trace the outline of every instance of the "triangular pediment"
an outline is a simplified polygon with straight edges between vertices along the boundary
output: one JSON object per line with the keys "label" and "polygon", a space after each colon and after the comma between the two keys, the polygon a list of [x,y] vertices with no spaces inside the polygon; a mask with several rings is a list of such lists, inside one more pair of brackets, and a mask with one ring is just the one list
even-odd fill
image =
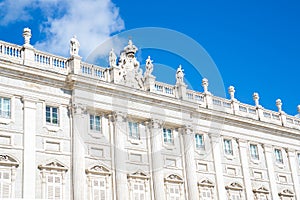
{"label": "triangular pediment", "polygon": [[89,174],[93,174],[106,175],[110,175],[111,173],[109,168],[103,165],[99,164],[95,165],[93,165],[93,166],[87,169],[86,168],[86,173]]}
{"label": "triangular pediment", "polygon": [[204,187],[214,187],[214,186],[213,182],[208,179],[204,178],[206,179],[203,179],[199,182],[198,183],[199,186]]}
{"label": "triangular pediment", "polygon": [[0,154],[0,165],[3,166],[9,166],[9,167],[13,166],[17,167],[19,166],[19,162],[14,158],[11,156],[4,154]]}
{"label": "triangular pediment", "polygon": [[139,170],[133,173],[129,174],[128,173],[128,178],[136,178],[145,179],[149,179],[149,175],[143,171],[141,170]]}
{"label": "triangular pediment", "polygon": [[279,194],[279,196],[292,197],[295,195],[294,192],[293,192],[289,189],[283,189]]}
{"label": "triangular pediment", "polygon": [[262,186],[258,188],[253,190],[254,193],[261,193],[268,194],[269,192],[269,190],[264,186]]}
{"label": "triangular pediment", "polygon": [[172,174],[168,175],[165,179],[165,181],[169,182],[173,182],[182,183],[183,182],[183,178],[180,176],[176,174]]}
{"label": "triangular pediment", "polygon": [[232,182],[234,183],[231,183],[225,187],[228,191],[228,189],[233,190],[243,190],[243,189],[242,185],[236,182]]}
{"label": "triangular pediment", "polygon": [[44,163],[46,164],[42,164],[37,167],[42,170],[44,169],[49,170],[65,171],[69,170],[68,169],[64,164],[57,160],[51,160],[47,162]]}

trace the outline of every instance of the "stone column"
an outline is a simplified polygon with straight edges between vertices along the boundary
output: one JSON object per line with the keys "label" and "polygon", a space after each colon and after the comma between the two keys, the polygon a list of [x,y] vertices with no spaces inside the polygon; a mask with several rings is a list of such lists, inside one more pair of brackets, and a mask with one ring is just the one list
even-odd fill
{"label": "stone column", "polygon": [[226,198],[226,194],[224,181],[223,172],[221,155],[221,151],[220,147],[222,146],[221,143],[221,138],[219,134],[211,134],[208,136],[210,136],[212,148],[212,152],[214,161],[214,165],[216,176],[216,180],[217,196],[219,200]]}
{"label": "stone column", "polygon": [[254,199],[251,182],[250,174],[248,160],[248,146],[247,141],[245,141],[241,139],[239,139],[238,142],[239,146],[239,150],[242,167],[243,177],[244,184],[246,195],[246,199],[250,199],[248,200]]}
{"label": "stone column", "polygon": [[80,104],[76,104],[73,111],[74,111],[73,116],[73,154],[72,158],[73,162],[72,167],[73,165],[73,199],[76,200],[81,200],[86,198],[86,196],[84,192],[84,186],[86,182],[85,167],[85,153],[84,134],[86,134],[87,126],[88,128],[86,117],[86,108]]}
{"label": "stone column", "polygon": [[31,99],[23,98],[23,113],[24,111],[23,120],[24,127],[23,140],[23,148],[24,146],[23,155],[23,198],[26,199],[35,199],[35,194],[36,194],[35,190],[36,184],[35,184],[37,167],[36,164],[36,108],[36,103],[35,101]]}
{"label": "stone column", "polygon": [[119,200],[127,200],[129,197],[129,192],[127,176],[126,168],[126,164],[127,152],[125,148],[126,134],[127,127],[126,120],[126,114],[121,112],[115,112],[113,116],[114,118],[114,137],[115,141],[114,148],[115,158],[114,156],[115,167],[115,171],[116,195],[116,199]]}
{"label": "stone column", "polygon": [[273,153],[274,155],[273,149],[271,145],[264,145],[264,149],[266,162],[267,166],[269,179],[270,185],[271,195],[272,195],[271,199],[274,200],[279,200],[278,192],[277,187],[275,175],[274,170]]}
{"label": "stone column", "polygon": [[184,145],[184,151],[185,159],[186,171],[185,169],[187,183],[188,191],[188,199],[191,200],[198,200],[199,198],[199,194],[197,184],[196,164],[195,160],[194,149],[195,144],[194,140],[194,136],[193,132],[192,127],[189,126],[187,127],[182,128],[183,141]]}
{"label": "stone column", "polygon": [[288,149],[288,158],[292,175],[292,180],[293,180],[295,196],[297,200],[300,200],[300,192],[299,187],[300,189],[300,184],[297,169],[298,164],[297,161],[296,154],[295,150]]}
{"label": "stone column", "polygon": [[153,183],[154,195],[154,199],[161,200],[165,200],[164,183],[164,173],[163,168],[164,166],[163,157],[161,153],[162,147],[162,122],[159,120],[152,120],[150,124],[149,125],[151,136],[151,147],[152,153],[151,151],[152,161],[152,171]]}

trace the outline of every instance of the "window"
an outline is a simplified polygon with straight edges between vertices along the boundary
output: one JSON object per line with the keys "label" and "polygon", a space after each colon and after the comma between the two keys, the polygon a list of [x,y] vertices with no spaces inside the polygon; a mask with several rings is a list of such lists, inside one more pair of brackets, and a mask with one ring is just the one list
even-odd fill
{"label": "window", "polygon": [[11,198],[11,175],[10,170],[8,170],[0,169],[0,198]]}
{"label": "window", "polygon": [[96,131],[100,131],[101,129],[101,121],[100,116],[92,115],[90,115],[90,130]]}
{"label": "window", "polygon": [[58,125],[58,107],[56,107],[46,106],[46,121],[48,124],[57,125]]}
{"label": "window", "polygon": [[105,178],[97,178],[92,181],[92,199],[95,200],[104,200],[108,199],[106,197],[106,183]]}
{"label": "window", "polygon": [[259,159],[258,150],[258,146],[254,144],[250,144],[250,154],[252,159],[257,160]]}
{"label": "window", "polygon": [[135,122],[128,122],[129,132],[129,136],[134,139],[140,139],[139,130],[138,128],[139,124]]}
{"label": "window", "polygon": [[174,144],[174,140],[172,130],[170,129],[163,128],[164,143],[167,144]]}
{"label": "window", "polygon": [[11,117],[11,99],[9,98],[0,97],[0,117],[3,118],[7,118],[7,119]]}
{"label": "window", "polygon": [[233,155],[232,145],[232,141],[228,139],[224,139],[224,151],[226,155]]}
{"label": "window", "polygon": [[275,159],[277,163],[281,163],[282,165],[283,161],[282,152],[280,149],[275,149]]}
{"label": "window", "polygon": [[46,181],[47,179],[46,186],[46,199],[62,199],[62,179],[61,174],[47,174]]}
{"label": "window", "polygon": [[200,193],[201,191],[201,198],[199,199],[204,200],[211,200],[212,198],[211,189],[207,188],[201,188]]}
{"label": "window", "polygon": [[133,199],[136,200],[145,200],[145,192],[144,183],[142,182],[135,182],[133,185]]}
{"label": "window", "polygon": [[230,200],[241,200],[241,198],[239,192],[232,191],[230,195]]}
{"label": "window", "polygon": [[167,200],[180,200],[180,188],[179,184],[170,184],[169,187],[169,199]]}
{"label": "window", "polygon": [[258,200],[267,200],[267,198],[266,194],[259,194],[258,196]]}
{"label": "window", "polygon": [[203,135],[201,134],[195,134],[195,136],[196,148],[199,149],[204,148],[204,146]]}

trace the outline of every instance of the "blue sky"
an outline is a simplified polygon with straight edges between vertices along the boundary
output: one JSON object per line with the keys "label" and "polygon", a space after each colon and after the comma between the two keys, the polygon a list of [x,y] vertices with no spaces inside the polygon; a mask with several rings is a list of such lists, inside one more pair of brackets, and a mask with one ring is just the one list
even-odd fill
{"label": "blue sky", "polygon": [[[23,39],[21,35],[24,27],[30,27],[33,33],[32,42],[36,48],[67,56],[69,40],[73,34],[77,34],[81,45],[81,53],[86,56],[92,46],[84,44],[99,44],[112,35],[117,34],[123,31],[141,27],[161,27],[171,29],[182,33],[192,38],[204,47],[215,63],[223,79],[225,88],[231,85],[235,86],[236,92],[236,97],[239,101],[253,105],[252,94],[257,91],[260,95],[260,104],[267,109],[277,110],[275,102],[278,97],[283,101],[283,110],[289,114],[293,115],[297,114],[297,106],[300,102],[299,86],[300,64],[300,1],[207,1],[197,0],[171,1],[167,0],[163,1],[153,0],[148,2],[144,1],[122,0],[90,0],[82,1],[70,0],[66,1],[52,0],[21,0],[17,1],[3,0],[0,4],[0,40],[15,43],[22,45]],[[201,84],[201,79],[190,74],[188,63],[173,56],[166,52],[152,52],[154,56],[154,62],[164,63],[176,69],[179,64],[183,64],[185,71],[186,77],[194,89],[202,91]],[[139,55],[142,60],[146,59],[148,54],[152,55],[150,51],[145,50]]]}

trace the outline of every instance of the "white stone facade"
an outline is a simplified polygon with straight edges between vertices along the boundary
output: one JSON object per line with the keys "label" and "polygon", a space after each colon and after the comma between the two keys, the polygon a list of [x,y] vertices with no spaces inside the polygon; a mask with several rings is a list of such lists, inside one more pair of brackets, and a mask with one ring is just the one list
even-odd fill
{"label": "white stone facade", "polygon": [[150,56],[146,62],[146,71],[143,75],[135,55],[139,49],[130,41],[118,58],[112,49],[109,55],[110,67],[106,68],[82,62],[79,53],[79,43],[75,37],[70,42],[70,58],[65,58],[38,51],[30,45],[31,29],[24,29],[24,45],[20,46],[0,41],[0,198],[35,199],[152,200],[218,200],[256,199],[261,200],[300,200],[300,118],[286,115],[281,108],[281,101],[277,99],[278,112],[267,110],[260,106],[258,94],[253,94],[254,106],[241,103],[234,98],[234,87],[229,87],[230,99],[219,98],[209,92],[207,78],[202,81],[204,92],[189,91],[184,82],[184,74],[180,65],[176,73],[176,85],[170,85],[156,81],[152,74],[153,66]]}

